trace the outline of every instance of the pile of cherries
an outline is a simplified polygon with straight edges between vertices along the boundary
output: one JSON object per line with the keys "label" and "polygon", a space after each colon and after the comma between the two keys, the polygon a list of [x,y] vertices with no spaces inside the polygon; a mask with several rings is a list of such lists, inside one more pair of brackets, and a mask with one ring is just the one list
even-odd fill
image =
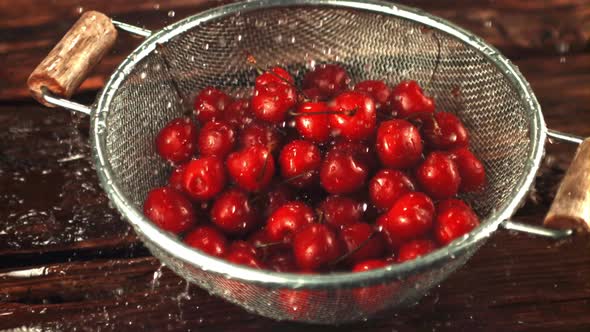
{"label": "pile of cherries", "polygon": [[157,134],[156,143],[158,154],[174,166],[167,186],[150,190],[144,204],[144,214],[162,229],[180,235],[189,246],[236,264],[282,272],[310,273],[336,271],[360,272],[414,259],[447,244],[470,231],[479,224],[478,217],[467,203],[457,198],[457,194],[481,190],[486,182],[484,166],[468,148],[469,134],[460,119],[452,113],[435,110],[435,103],[415,81],[404,81],[391,88],[382,80],[363,81],[351,87],[349,75],[340,65],[319,65],[306,74],[300,88],[285,69],[277,67],[259,71],[251,99],[234,99],[216,88],[206,87],[196,96],[194,117],[173,119]]}

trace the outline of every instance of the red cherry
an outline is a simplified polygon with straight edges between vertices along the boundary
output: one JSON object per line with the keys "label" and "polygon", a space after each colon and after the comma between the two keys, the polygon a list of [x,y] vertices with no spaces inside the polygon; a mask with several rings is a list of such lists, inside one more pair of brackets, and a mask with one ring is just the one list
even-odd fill
{"label": "red cherry", "polygon": [[466,148],[460,148],[450,152],[449,155],[457,166],[461,178],[460,189],[461,192],[472,192],[482,190],[485,184],[486,178],[485,168],[479,159],[470,151]]}
{"label": "red cherry", "polygon": [[423,193],[417,192],[413,192],[404,195],[397,200],[389,211],[378,219],[377,222],[391,248],[397,248],[403,242],[423,236],[431,229],[435,212],[434,205],[431,199]]}
{"label": "red cherry", "polygon": [[273,213],[267,221],[266,230],[268,237],[271,242],[290,242],[294,234],[307,225],[315,222],[316,218],[313,210],[309,206],[301,202],[295,201],[286,204],[282,206]]}
{"label": "red cherry", "polygon": [[205,124],[199,135],[198,141],[199,151],[202,156],[214,155],[222,158],[229,154],[233,148],[235,141],[235,133],[231,126],[223,122],[211,121]]}
{"label": "red cherry", "polygon": [[308,313],[310,309],[310,296],[309,291],[299,290],[284,289],[279,291],[279,302],[282,306],[283,310],[287,315],[293,319],[299,319],[305,317]]}
{"label": "red cherry", "polygon": [[168,182],[169,186],[181,192],[185,191],[184,190],[184,173],[186,169],[186,164],[180,164],[172,170],[172,172],[168,180]]}
{"label": "red cherry", "polygon": [[374,101],[368,96],[362,93],[353,91],[349,91],[339,95],[328,104],[330,111],[337,114],[329,114],[330,123],[330,127],[338,134],[350,140],[359,141],[369,139],[374,133],[376,125],[376,113]]}
{"label": "red cherry", "polygon": [[298,269],[293,256],[291,252],[287,251],[288,252],[280,252],[273,255],[267,260],[266,265],[272,270],[278,272],[284,272],[289,273],[298,271]]}
{"label": "red cherry", "polygon": [[257,217],[254,209],[249,202],[247,194],[235,189],[230,189],[221,194],[214,203],[211,212],[211,221],[226,233],[233,234],[242,234],[252,229],[257,224]]}
{"label": "red cherry", "polygon": [[364,272],[385,267],[391,264],[381,259],[371,259],[369,260],[363,261],[356,264],[354,266],[352,269],[352,272]]}
{"label": "red cherry", "polygon": [[191,160],[187,165],[184,174],[183,185],[184,183],[184,190],[193,198],[200,201],[209,200],[221,192],[226,183],[226,178],[223,163],[218,157],[210,156]]}
{"label": "red cherry", "polygon": [[163,230],[178,234],[185,231],[195,224],[196,220],[194,211],[191,202],[182,195],[181,193],[174,189],[166,187],[161,187],[150,190],[144,202],[143,211],[146,217]]}
{"label": "red cherry", "polygon": [[342,194],[351,193],[359,190],[366,182],[369,171],[369,167],[364,163],[348,153],[337,151],[330,151],[322,163],[320,170],[320,183],[325,190],[332,194]]}
{"label": "red cherry", "polygon": [[314,271],[323,268],[340,257],[342,253],[342,246],[335,233],[327,226],[323,224],[309,224],[296,233],[293,239],[293,253],[298,267],[304,270]]}
{"label": "red cherry", "polygon": [[385,249],[385,241],[380,233],[372,234],[376,231],[370,224],[360,222],[346,226],[340,231],[340,234],[342,241],[345,245],[345,254],[355,251],[347,257],[346,260],[348,264],[353,264],[370,259],[381,257]]}
{"label": "red cherry", "polygon": [[454,240],[468,233],[479,225],[479,219],[473,210],[466,204],[462,201],[457,199],[449,199],[439,203],[437,210],[438,212],[434,229],[437,240],[441,245],[446,245],[450,243]]}
{"label": "red cherry", "polygon": [[400,248],[398,252],[398,256],[397,260],[400,263],[416,259],[418,257],[423,256],[433,251],[437,248],[436,244],[430,240],[414,240],[403,244]]}
{"label": "red cherry", "polygon": [[275,172],[275,163],[269,149],[261,145],[255,145],[230,154],[226,160],[228,171],[234,182],[247,191],[256,192],[268,186]]}
{"label": "red cherry", "polygon": [[426,96],[421,88],[416,81],[403,81],[393,88],[390,99],[392,109],[399,117],[404,118],[412,117],[425,118],[429,117],[435,110],[435,103],[433,99]]}
{"label": "red cherry", "polygon": [[258,257],[258,253],[256,249],[246,242],[242,241],[233,242],[224,258],[230,262],[235,264],[247,266],[252,268],[259,269],[263,268],[263,264]]}
{"label": "red cherry", "polygon": [[225,236],[216,229],[209,226],[199,226],[185,236],[184,241],[187,245],[200,250],[210,255],[220,257],[225,255],[228,245]]}
{"label": "red cherry", "polygon": [[268,192],[266,201],[264,205],[265,209],[264,215],[269,216],[275,212],[278,208],[293,200],[294,200],[295,196],[291,190],[285,185],[281,185]]}
{"label": "red cherry", "polygon": [[274,67],[260,75],[256,78],[255,85],[259,86],[268,84],[273,83],[279,83],[289,85],[295,84],[294,78],[289,74],[289,72],[282,68],[277,66],[278,67]]}
{"label": "red cherry", "polygon": [[197,149],[197,136],[198,130],[195,124],[188,118],[178,118],[169,122],[157,135],[156,140],[157,151],[162,158],[174,163],[178,163],[186,161],[194,155]]}
{"label": "red cherry", "polygon": [[449,156],[441,152],[431,152],[417,169],[416,174],[416,178],[418,182],[424,190],[426,192],[435,199],[442,199],[449,198],[456,195],[458,192],[461,179],[459,175],[459,171],[456,165]]}
{"label": "red cherry", "polygon": [[238,99],[228,105],[224,112],[222,119],[231,126],[235,128],[242,128],[247,125],[248,125],[254,121],[250,106],[250,102],[249,99]]}
{"label": "red cherry", "polygon": [[467,147],[469,142],[468,133],[460,119],[454,114],[447,112],[438,112],[431,118],[424,120],[424,136],[427,143],[433,148],[446,150],[464,147]]}
{"label": "red cherry", "polygon": [[208,87],[204,89],[196,96],[194,105],[195,107],[194,113],[201,124],[217,118],[221,118],[223,113],[226,108],[232,101],[231,97],[219,90],[212,87]]}
{"label": "red cherry", "polygon": [[282,176],[287,180],[290,185],[301,188],[311,185],[318,175],[322,160],[320,150],[311,142],[303,140],[294,140],[284,146],[280,154],[279,161]]}
{"label": "red cherry", "polygon": [[354,90],[364,93],[371,97],[375,102],[377,110],[381,110],[385,108],[388,104],[391,93],[390,88],[386,85],[384,81],[380,80],[367,80],[358,83],[355,85]]}
{"label": "red cherry", "polygon": [[298,115],[296,118],[296,127],[299,133],[303,138],[318,142],[324,142],[328,140],[330,136],[329,118],[327,112],[329,111],[326,103],[322,102],[305,102],[300,105],[297,111]]}
{"label": "red cherry", "polygon": [[306,74],[303,80],[303,89],[317,89],[319,95],[324,99],[330,98],[346,90],[350,81],[349,77],[345,70],[341,66],[328,64],[319,66]]}
{"label": "red cherry", "polygon": [[362,204],[348,197],[336,196],[331,195],[327,197],[319,206],[319,213],[322,213],[323,222],[337,229],[359,222],[362,218],[363,211]]}
{"label": "red cherry", "polygon": [[281,143],[281,138],[277,131],[267,126],[257,123],[253,123],[244,129],[240,137],[241,146],[245,148],[256,145],[261,145],[266,147],[270,150],[273,151],[278,148]]}
{"label": "red cherry", "polygon": [[386,121],[381,124],[377,131],[376,148],[379,158],[386,167],[399,169],[404,168],[408,168],[416,164],[421,158],[423,147],[419,131],[416,127],[406,120],[397,119]]}
{"label": "red cherry", "polygon": [[272,123],[279,123],[285,120],[288,111],[295,106],[297,99],[297,93],[295,87],[282,82],[271,82],[264,85],[256,85],[253,98],[252,96],[252,110],[256,117],[261,120]]}
{"label": "red cherry", "polygon": [[398,170],[382,169],[373,177],[369,183],[369,194],[371,201],[377,208],[382,210],[389,209],[399,198],[405,194],[415,190],[415,186],[408,176],[407,176],[402,172]]}

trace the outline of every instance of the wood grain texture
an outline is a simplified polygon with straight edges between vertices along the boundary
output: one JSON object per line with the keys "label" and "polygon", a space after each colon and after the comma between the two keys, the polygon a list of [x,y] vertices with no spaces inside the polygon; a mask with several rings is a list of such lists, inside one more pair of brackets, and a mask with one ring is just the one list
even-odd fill
{"label": "wood grain texture", "polygon": [[577,151],[573,160],[560,185],[554,200],[544,221],[544,225],[555,228],[570,229],[575,229],[580,232],[586,232],[590,231],[590,137],[582,142]]}
{"label": "wood grain texture", "polygon": [[[168,24],[207,8],[233,1],[191,0],[152,1],[134,0],[118,2],[91,0],[68,0],[56,2],[44,2],[36,0],[22,0],[17,7],[6,1],[0,1],[0,63],[18,63],[18,66],[0,67],[0,100],[29,97],[25,83],[26,79],[35,67],[59,40],[84,10],[97,10],[119,20],[151,29],[160,29]],[[501,1],[406,0],[399,3],[418,7],[447,19],[475,33],[493,44],[512,60],[553,55],[558,63],[562,57],[584,53],[589,49],[590,27],[590,7],[587,0]],[[99,89],[116,66],[139,44],[140,40],[121,32],[121,39],[81,87],[85,91]]]}
{"label": "wood grain texture", "polygon": [[94,11],[89,11],[84,13],[72,27],[28,77],[27,84],[33,97],[46,106],[55,107],[43,99],[43,88],[47,89],[54,95],[68,99],[74,94],[80,85],[86,78],[88,74],[111,48],[116,40],[118,32],[111,22],[110,18],[101,13]]}
{"label": "wood grain texture", "polygon": [[[16,2],[0,1],[0,60],[5,65],[0,67],[0,237],[0,331],[199,331],[441,331],[590,331],[590,263],[588,238],[581,237],[557,243],[542,239],[498,231],[464,267],[435,289],[417,305],[397,312],[387,311],[367,321],[341,327],[325,327],[276,322],[253,315],[191,286],[159,264],[139,242],[130,226],[111,208],[97,181],[90,158],[87,119],[61,110],[50,110],[29,99],[25,79],[83,11],[92,9],[102,11],[120,20],[154,29],[223,2],[196,0],[130,0],[126,1],[70,0],[52,1],[23,0]],[[533,1],[501,0],[413,0],[399,2],[429,10],[473,31],[498,47],[514,61],[530,82],[543,108],[547,123],[552,128],[590,137],[590,51],[588,47],[590,4],[589,0],[555,0]],[[549,143],[544,164],[529,198],[514,219],[535,224],[541,223],[575,151],[571,145]],[[75,99],[86,104],[92,103],[95,94],[113,70],[141,40],[122,33],[114,48],[93,71]]]}

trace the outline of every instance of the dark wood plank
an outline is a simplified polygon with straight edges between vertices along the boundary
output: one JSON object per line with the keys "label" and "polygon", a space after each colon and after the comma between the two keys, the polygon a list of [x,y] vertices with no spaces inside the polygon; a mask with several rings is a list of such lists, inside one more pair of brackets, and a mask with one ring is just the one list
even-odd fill
{"label": "dark wood plank", "polygon": [[[163,3],[137,0],[114,4],[110,2],[91,0],[79,1],[41,2],[34,0],[27,0],[14,7],[8,1],[0,2],[0,62],[5,63],[16,63],[20,65],[0,68],[0,101],[15,98],[26,98],[28,93],[24,83],[29,74],[78,17],[80,11],[91,9],[102,11],[120,20],[157,30],[167,24],[209,7],[217,5],[225,1],[168,1]],[[519,1],[473,1],[463,0],[458,3],[450,0],[440,1],[415,0],[399,2],[417,6],[465,27],[493,44],[511,58],[563,55],[580,53],[588,49],[588,39],[590,35],[590,8],[585,1],[544,0],[542,5]],[[140,42],[122,33],[122,39],[113,52],[98,67],[81,89],[90,90],[101,88],[113,69]]]}
{"label": "dark wood plank", "polygon": [[[395,312],[386,312],[367,322],[346,326],[342,330],[387,331],[394,329],[401,331],[426,330],[435,327],[437,331],[461,331],[476,328],[486,331],[549,331],[563,327],[563,331],[590,328],[590,318],[582,314],[590,309],[590,283],[586,277],[590,272],[590,257],[576,253],[588,251],[590,245],[587,238],[579,238],[558,243],[499,231],[489,242],[467,265],[414,307]],[[141,329],[181,331],[189,327],[200,330],[249,330],[279,328],[295,331],[300,325],[280,323],[246,314],[239,309],[207,294],[194,286],[188,287],[184,281],[160,265],[154,258],[65,263],[0,271],[0,287],[3,293],[0,315],[12,318],[0,321],[0,328],[14,328],[25,322],[27,326],[42,326],[70,330],[84,322],[84,326],[120,331],[136,331]],[[311,326],[310,331],[335,331],[341,329]],[[538,215],[527,218],[530,222],[542,216]],[[32,277],[21,277],[31,273]],[[577,267],[572,273],[571,266]]]}

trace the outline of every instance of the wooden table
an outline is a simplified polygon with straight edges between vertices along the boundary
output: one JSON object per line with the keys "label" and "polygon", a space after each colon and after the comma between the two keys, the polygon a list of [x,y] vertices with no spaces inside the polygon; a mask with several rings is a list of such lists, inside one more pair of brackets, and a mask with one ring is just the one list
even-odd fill
{"label": "wooden table", "polygon": [[[590,330],[590,242],[584,236],[560,242],[498,231],[463,269],[453,275],[415,306],[398,312],[386,312],[368,321],[339,328],[329,328],[276,322],[249,314],[188,284],[158,263],[138,241],[130,227],[114,212],[98,185],[89,158],[86,118],[60,110],[48,110],[29,99],[24,83],[28,74],[84,10],[97,9],[119,20],[155,29],[220,2],[171,0],[167,1],[138,0],[112,1],[80,0],[44,1],[34,0],[0,1],[0,330],[7,331],[186,331],[306,330],[311,331],[585,331]],[[548,125],[552,128],[586,136],[590,135],[590,49],[590,0],[555,0],[533,1],[507,0],[414,0],[402,2],[437,14],[473,31],[495,45],[518,65],[533,87],[543,107]],[[518,214],[518,220],[540,223],[554,192],[556,184],[570,160],[573,146],[550,144],[544,171],[539,175],[536,192]],[[76,100],[89,104],[113,69],[140,41],[125,36],[83,86]]]}

